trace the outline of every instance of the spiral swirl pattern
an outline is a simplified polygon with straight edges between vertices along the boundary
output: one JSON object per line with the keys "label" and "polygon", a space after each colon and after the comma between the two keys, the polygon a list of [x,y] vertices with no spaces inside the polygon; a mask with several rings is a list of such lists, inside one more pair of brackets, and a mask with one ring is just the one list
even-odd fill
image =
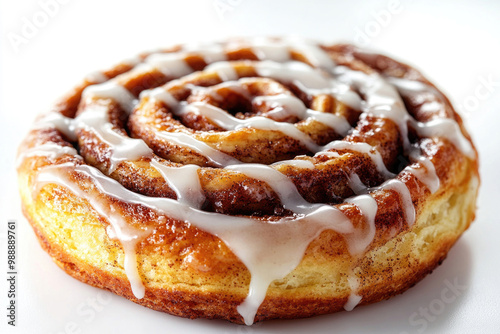
{"label": "spiral swirl pattern", "polygon": [[[125,255],[123,267],[134,295],[124,289],[116,292],[139,302],[155,294],[142,257],[153,249],[172,253],[199,272],[215,270],[206,260],[211,251],[228,273],[233,270],[221,257],[234,258],[248,270],[251,276],[249,293],[244,301],[237,301],[237,310],[248,325],[256,319],[277,317],[259,310],[269,286],[289,275],[320,240],[334,252],[357,259],[412,228],[428,199],[443,193],[455,185],[455,174],[465,175],[474,170],[476,153],[458,117],[447,99],[416,70],[383,56],[367,53],[348,45],[326,46],[283,39],[257,39],[198,45],[184,45],[143,55],[108,70],[88,77],[39,121],[24,143],[20,155],[20,174],[31,175],[26,182],[36,190],[32,198],[51,192],[52,201],[60,188],[89,203],[103,224],[110,239],[119,241]],[[343,307],[350,310],[360,301],[371,302],[385,297],[362,295],[363,286],[350,265],[347,283],[350,294]],[[242,321],[233,313],[225,317],[233,321]],[[178,310],[166,309],[170,313],[183,315]],[[162,310],[158,305],[144,302],[148,306]],[[200,316],[223,317],[209,313]]]}

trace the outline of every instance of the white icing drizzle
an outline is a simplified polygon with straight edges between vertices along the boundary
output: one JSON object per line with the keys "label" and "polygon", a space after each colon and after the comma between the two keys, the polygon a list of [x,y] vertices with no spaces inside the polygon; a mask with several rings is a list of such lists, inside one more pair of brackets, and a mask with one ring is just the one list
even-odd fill
{"label": "white icing drizzle", "polygon": [[333,68],[335,65],[334,61],[331,58],[326,52],[317,45],[311,44],[302,44],[298,47],[296,43],[293,47],[297,49],[301,53],[306,56],[306,57],[311,64],[316,67],[328,69]]}
{"label": "white icing drizzle", "polygon": [[475,153],[469,141],[464,137],[458,124],[458,123],[451,119],[445,118],[437,118],[425,123],[419,122],[413,122],[419,136],[424,137],[441,137],[445,138],[449,141],[459,150],[463,153],[470,158],[473,158]]}
{"label": "white icing drizzle", "polygon": [[279,95],[257,96],[253,98],[252,103],[257,105],[264,104],[268,105],[272,109],[266,114],[271,115],[295,116],[300,119],[304,119],[306,115],[307,109],[304,103],[298,98],[292,95],[288,94],[277,94]]}
{"label": "white icing drizzle", "polygon": [[[407,112],[397,90],[386,80],[378,74],[369,75],[339,66],[332,71],[338,80],[327,80],[318,70],[300,62],[291,61],[283,64],[267,60],[254,64],[259,75],[272,78],[286,82],[297,83],[299,87],[305,91],[327,89],[325,93],[330,93],[341,101],[347,101],[349,105],[358,104],[353,91],[341,86],[338,81],[355,84],[366,97],[365,105],[369,112],[382,117],[388,118],[397,124],[403,137],[405,149],[409,148],[407,123],[412,120]],[[448,139],[467,156],[472,157],[474,153],[468,140],[464,137],[455,121],[450,119],[439,119],[424,123],[414,122],[420,136],[442,136]],[[319,47],[305,44],[302,51],[313,64],[329,69],[333,67],[333,63],[325,62],[324,59],[330,59]],[[216,62],[206,67],[206,70],[215,70],[223,80],[236,80],[237,76],[230,62]],[[432,87],[419,82],[414,82],[403,79],[391,78],[390,80],[402,89],[425,90],[432,90]],[[281,47],[282,55],[284,49],[289,50],[284,46],[276,46],[275,51]],[[321,121],[331,126],[322,119]],[[318,61],[312,61],[315,57]],[[342,130],[338,133],[346,132]]]}
{"label": "white icing drizzle", "polygon": [[[407,136],[407,122],[410,118],[398,93],[387,81],[377,74],[367,75],[358,71],[353,71],[341,66],[337,67],[332,71],[338,80],[327,80],[318,70],[300,62],[289,62],[282,64],[267,60],[254,65],[260,76],[266,76],[287,82],[298,83],[307,89],[319,89],[339,87],[338,81],[345,81],[356,84],[367,97],[366,103],[370,112],[393,120],[399,127],[405,142],[405,147],[408,147]],[[266,38],[258,38],[253,41],[253,46],[260,58],[265,59],[269,58],[283,61],[289,58],[291,49],[295,49],[304,54],[313,65],[333,70],[334,63],[327,54],[318,45],[305,41],[284,40],[279,42]],[[152,64],[176,77],[191,73],[192,69],[185,63],[184,59],[189,53],[181,52],[178,53],[152,54],[145,59],[146,63]],[[197,54],[203,57],[208,63],[225,59],[224,48],[219,44],[206,44],[193,46],[185,45],[184,50],[195,50]],[[224,80],[236,80],[237,76],[230,62],[215,62],[208,66],[206,70],[215,69]],[[469,143],[457,129],[450,140],[469,155],[473,153]],[[402,79],[392,78],[390,80],[405,89],[433,89],[425,84]],[[422,133],[434,133],[444,126],[436,127],[432,124],[420,124],[418,126]],[[352,96],[353,92],[344,86],[343,93]],[[174,70],[179,72],[173,73]]]}
{"label": "white icing drizzle", "polygon": [[[448,118],[436,118],[424,123],[415,121],[414,119],[410,118],[411,123],[416,130],[419,136],[424,137],[441,137],[445,138],[464,154],[470,158],[474,158],[475,153],[470,143],[463,134],[458,124],[454,119]],[[420,107],[421,109],[433,111],[444,109],[444,103],[443,96],[433,87],[422,82],[405,79],[395,78],[389,78],[390,82],[396,86],[400,91],[426,92],[431,94],[439,100],[426,103]]]}
{"label": "white icing drizzle", "polygon": [[338,66],[332,71],[337,80],[356,86],[365,97],[364,106],[365,111],[374,115],[392,120],[398,127],[402,138],[405,150],[409,149],[410,145],[408,137],[408,122],[411,118],[407,111],[397,89],[392,85],[378,73],[374,73],[369,75],[359,71],[354,71],[342,66]]}
{"label": "white icing drizzle", "polygon": [[356,277],[352,276],[348,278],[348,280],[349,286],[351,290],[351,292],[348,298],[348,300],[344,306],[345,311],[351,311],[359,304],[363,297],[357,294],[357,290],[359,289],[359,281]]}
{"label": "white icing drizzle", "polygon": [[368,246],[373,240],[376,231],[375,224],[375,219],[378,208],[377,202],[371,195],[367,194],[363,195],[360,195],[346,199],[345,202],[353,204],[357,206],[365,218],[368,227],[364,233],[357,233],[352,236],[347,234],[346,239],[348,243],[349,251],[352,254],[360,254],[365,251]]}
{"label": "white icing drizzle", "polygon": [[125,59],[120,63],[122,64],[134,67],[135,66],[140,65],[142,61],[142,58],[139,56],[136,56]]}
{"label": "white icing drizzle", "polygon": [[315,154],[315,157],[324,156],[330,158],[337,158],[341,156],[338,152],[332,151],[322,151]]}
{"label": "white icing drizzle", "polygon": [[273,44],[269,43],[261,43],[259,44],[253,44],[251,49],[254,54],[261,60],[270,60],[278,62],[284,62],[290,60],[290,51],[289,47],[285,47],[282,45]]}
{"label": "white icing drizzle", "polygon": [[[54,128],[61,132],[71,140],[76,141],[76,131],[79,129],[84,129],[97,135],[101,141],[105,143],[110,147],[111,151],[109,158],[110,163],[109,172],[113,172],[121,161],[126,161],[137,160],[143,157],[151,156],[153,152],[142,139],[134,139],[114,131],[111,123],[109,123],[107,108],[100,106],[93,106],[88,108],[75,119],[68,118],[59,113],[52,112],[48,114],[37,123],[36,128],[40,128],[47,127]],[[49,154],[64,154],[59,152],[52,153],[50,150],[44,150]]]}
{"label": "white icing drizzle", "polygon": [[[252,65],[253,65],[259,76],[272,78],[280,81],[292,83],[299,82],[307,88],[327,88],[330,84],[328,79],[317,69],[315,69],[304,63],[296,61],[292,61],[284,63],[278,63],[273,61],[265,60],[258,62],[247,62]],[[231,62],[217,62],[207,66],[204,70],[218,72],[235,70]],[[235,80],[238,78],[236,77],[230,80]]]}
{"label": "white icing drizzle", "polygon": [[197,209],[201,208],[205,198],[200,182],[198,171],[200,167],[196,165],[186,165],[179,167],[165,166],[167,165],[162,164],[155,160],[151,160],[151,165],[159,172],[172,188],[175,192],[177,196],[177,200],[181,203]]}
{"label": "white icing drizzle", "polygon": [[138,271],[137,258],[137,245],[146,235],[139,239],[138,234],[131,235],[132,237],[137,239],[127,240],[127,234],[120,234],[124,232],[122,232],[121,230],[116,237],[120,242],[124,251],[125,256],[124,261],[124,268],[131,287],[132,292],[136,298],[140,299],[144,298],[145,294],[145,287],[140,276]]}
{"label": "white icing drizzle", "polygon": [[95,71],[88,74],[87,75],[84,79],[90,82],[100,83],[104,82],[108,80],[108,78],[103,72],[99,71]]}
{"label": "white icing drizzle", "polygon": [[192,68],[185,62],[185,57],[188,55],[184,53],[154,53],[145,58],[145,63],[157,69],[165,75],[165,76],[173,78],[178,78],[184,76],[193,72]]}
{"label": "white icing drizzle", "polygon": [[413,161],[418,163],[418,165],[412,165],[405,167],[404,171],[406,171],[412,174],[423,183],[427,186],[431,193],[435,193],[439,189],[440,185],[440,180],[437,175],[436,170],[434,165],[430,159],[421,155],[420,154],[419,150],[413,150],[410,154],[410,159]]}
{"label": "white icing drizzle", "polygon": [[65,155],[69,155],[74,156],[81,158],[78,153],[74,147],[66,146],[62,146],[57,144],[53,142],[49,142],[42,145],[40,145],[24,151],[20,153],[17,157],[16,165],[19,167],[26,158],[37,156],[44,156],[48,158],[52,162],[61,157]]}
{"label": "white icing drizzle", "polygon": [[158,87],[151,90],[148,90],[141,92],[140,97],[141,99],[147,97],[152,100],[155,101],[159,101],[166,105],[168,107],[172,109],[178,108],[179,102],[174,96],[161,87]]}
{"label": "white icing drizzle", "polygon": [[[337,215],[341,212],[333,206],[322,204],[313,204],[308,202],[301,196],[293,182],[286,176],[273,168],[272,167],[260,164],[243,164],[245,165],[227,166],[226,170],[233,170],[244,174],[248,177],[260,180],[269,185],[278,196],[284,208],[300,214],[311,215],[316,212],[322,212],[323,217],[317,217],[321,220],[324,219],[328,215],[339,216]],[[345,231],[352,229],[352,225],[349,224],[343,227]]]}
{"label": "white icing drizzle", "polygon": [[[367,143],[357,142],[350,142],[337,140],[330,143],[324,146],[323,149],[325,151],[333,149],[340,150],[350,150],[368,155],[372,160],[372,161],[381,175],[388,179],[396,176],[388,170],[384,163],[379,151],[375,148]],[[324,155],[324,152],[320,152],[315,155]]]}
{"label": "white icing drizzle", "polygon": [[[74,166],[69,164],[47,167],[39,171],[38,180],[42,183],[53,183],[66,187],[76,195],[86,199],[100,215],[107,217],[111,225],[108,234],[117,238],[122,244],[125,254],[125,270],[136,298],[142,298],[145,291],[138,272],[135,249],[149,232],[134,228],[111,206],[94,198],[82,189],[67,176],[68,169],[89,176],[100,192],[106,195],[129,203],[140,204],[174,219],[191,224],[222,239],[252,274],[248,296],[238,308],[247,325],[251,324],[271,282],[286,276],[299,264],[306,248],[323,230],[331,229],[344,235],[351,254],[360,254],[369,246],[375,234],[376,201],[366,191],[393,190],[399,194],[405,219],[410,227],[415,223],[415,210],[408,187],[387,169],[379,152],[369,144],[335,141],[321,147],[291,124],[260,117],[238,119],[211,105],[197,102],[189,105],[178,101],[161,87],[140,94],[162,102],[175,113],[194,112],[206,116],[225,129],[238,129],[250,126],[256,128],[279,131],[300,141],[317,156],[339,157],[340,153],[329,150],[352,150],[369,156],[382,176],[388,180],[378,187],[367,190],[357,174],[351,173],[348,178],[348,185],[358,196],[345,200],[359,208],[366,221],[366,227],[358,231],[341,211],[330,205],[309,203],[299,193],[292,181],[272,167],[258,164],[242,164],[237,160],[186,133],[158,132],[158,136],[167,141],[192,150],[205,157],[214,164],[264,182],[277,194],[285,208],[297,215],[266,223],[256,219],[205,212],[200,210],[205,198],[199,179],[197,166],[170,167],[154,159],[150,162],[176,193],[178,200],[149,197],[131,192],[93,167],[84,165]],[[410,149],[407,133],[409,121],[421,137],[439,136],[446,138],[467,156],[474,156],[474,150],[453,119],[435,119],[426,123],[416,122],[408,113],[398,92],[389,81],[401,90],[433,90],[430,86],[401,79],[386,79],[377,74],[366,74],[336,65],[319,46],[309,43],[281,42],[262,38],[252,45],[252,51],[262,62],[249,62],[259,75],[294,85],[309,95],[327,94],[352,107],[393,121],[398,125],[407,153]],[[130,138],[113,131],[105,108],[90,106],[73,120],[56,113],[50,113],[39,122],[38,127],[54,127],[75,142],[77,128],[92,131],[111,148],[109,173],[113,171],[120,162],[152,156],[152,151],[142,140]],[[198,55],[210,64],[204,70],[216,72],[227,86],[236,89],[238,76],[232,64],[226,61],[224,47],[217,45],[184,46],[181,52],[151,54],[140,64],[138,58],[132,63],[139,72],[156,68],[170,78],[182,77],[194,72],[184,59],[191,55]],[[273,109],[268,113],[277,117],[293,115],[301,119],[312,118],[334,129],[344,136],[351,128],[343,117],[308,109],[297,97],[285,94],[279,95],[253,98],[252,103],[269,103]],[[114,80],[87,87],[83,93],[83,99],[114,99],[126,113],[132,111],[137,101],[131,93]],[[405,167],[434,193],[439,187],[439,180],[431,160],[413,152],[409,155],[418,165]],[[45,156],[53,160],[65,154],[77,155],[74,148],[50,144],[28,151],[19,159],[33,155]],[[351,294],[345,306],[345,310],[352,310],[363,298],[357,294],[359,282],[354,275],[349,280]],[[314,169],[314,164],[306,160],[280,161],[272,165],[285,164],[299,168]],[[290,60],[292,50],[302,53],[315,68],[304,63]],[[351,84],[365,96],[365,102],[351,89]],[[97,75],[89,79],[98,83],[107,79]],[[432,109],[440,106],[434,101],[423,107]],[[335,76],[334,80],[326,76],[325,69]]]}
{"label": "white icing drizzle", "polygon": [[367,190],[367,185],[363,184],[359,177],[359,175],[355,173],[351,173],[348,178],[348,182],[347,184],[350,189],[357,195],[365,193]]}
{"label": "white icing drizzle", "polygon": [[278,62],[283,62],[291,60],[291,52],[295,51],[302,54],[314,66],[324,68],[332,68],[335,64],[325,51],[319,47],[316,43],[308,41],[304,39],[298,39],[290,38],[279,40],[275,40],[267,38],[256,38],[251,41],[251,51],[261,60],[270,60]]}
{"label": "white icing drizzle", "polygon": [[315,169],[315,165],[310,161],[306,160],[292,159],[294,160],[283,160],[275,163],[270,166],[286,165],[289,166],[293,166],[299,168],[312,170]]}
{"label": "white icing drizzle", "polygon": [[[373,240],[376,232],[375,220],[378,209],[378,205],[375,199],[370,194],[364,194],[366,195],[361,195],[347,199],[346,202],[354,204],[358,207],[365,218],[367,225],[364,235],[356,235],[353,237],[359,240],[355,243],[349,242],[349,234],[346,238],[349,247],[366,245],[361,249],[348,249],[353,254],[362,254]],[[363,297],[358,294],[359,284],[360,286],[359,280],[353,272],[352,275],[347,279],[351,290],[348,300],[344,306],[345,311],[352,311],[361,301]],[[358,183],[357,188],[366,188],[361,182],[358,175],[352,174],[349,180],[349,184],[355,178]],[[358,241],[361,239],[365,239],[365,243]]]}
{"label": "white icing drizzle", "polygon": [[[311,95],[327,94],[355,109],[360,109],[361,103],[360,96],[350,89],[348,85],[337,80],[332,80],[327,77],[319,70],[301,62],[293,61],[283,63],[279,63],[271,61],[263,61],[255,64],[256,71],[261,76],[272,78],[287,83],[293,83],[301,90]],[[231,63],[226,62],[217,64],[218,67],[227,66]]]}
{"label": "white icing drizzle", "polygon": [[[76,195],[88,201],[94,210],[100,215],[106,218],[110,224],[108,228],[109,235],[119,240],[123,248],[125,257],[124,262],[124,269],[131,285],[132,292],[136,298],[141,299],[145,296],[145,289],[138,271],[136,250],[137,244],[147,237],[150,233],[147,229],[143,230],[135,228],[124,219],[123,214],[116,210],[112,203],[105,203],[99,200],[88,192],[81,189],[76,183],[69,179],[68,174],[61,172],[61,168],[65,168],[64,165],[48,166],[37,174],[37,180],[40,186],[51,183],[60,185],[67,188]],[[100,191],[105,193],[102,183],[96,182],[95,184]],[[80,169],[90,169],[83,166],[69,168]]]}
{"label": "white icing drizzle", "polygon": [[91,98],[109,98],[113,100],[119,104],[122,109],[128,113],[132,111],[136,103],[136,99],[127,89],[120,85],[114,80],[111,80],[106,82],[99,84],[89,86],[85,88],[82,94],[82,98],[83,100]]}
{"label": "white icing drizzle", "polygon": [[192,150],[206,158],[217,167],[223,167],[229,165],[242,163],[240,161],[218,150],[207,144],[202,141],[198,140],[191,135],[185,133],[177,132],[168,132],[164,131],[156,133],[157,136],[163,139],[168,142],[172,142],[181,147],[187,148]]}
{"label": "white icing drizzle", "polygon": [[206,70],[213,71],[218,74],[218,75],[222,81],[232,81],[236,80],[240,77],[239,76],[233,66],[229,65],[231,63],[227,62],[217,62],[209,65],[204,69]]}
{"label": "white icing drizzle", "polygon": [[254,64],[255,69],[259,76],[268,77],[284,82],[291,83],[300,82],[304,87],[316,89],[325,88],[329,87],[330,83],[328,79],[318,70],[302,62],[294,61],[283,63],[279,63],[265,60]]}
{"label": "white icing drizzle", "polygon": [[143,157],[150,156],[153,154],[152,149],[141,139],[134,139],[119,133],[113,130],[112,125],[108,120],[107,109],[99,106],[93,106],[92,108],[88,108],[75,119],[76,128],[82,128],[88,131],[94,132],[98,136],[102,142],[106,143],[110,147],[112,151],[109,158],[110,164],[109,173],[113,172],[119,164],[124,161],[138,160]]}
{"label": "white icing drizzle", "polygon": [[304,86],[299,80],[293,83],[302,91],[312,96],[324,94],[332,96],[337,100],[350,107],[353,109],[358,110],[362,109],[362,102],[360,96],[350,88],[350,86],[345,83],[334,80],[329,80],[329,86],[324,88],[312,88]]}
{"label": "white icing drizzle", "polygon": [[385,182],[381,185],[375,189],[387,190],[391,190],[396,191],[399,195],[401,201],[403,214],[404,214],[404,218],[406,222],[410,227],[414,224],[416,215],[415,210],[409,190],[405,184],[405,183],[398,179],[392,179]]}
{"label": "white icing drizzle", "polygon": [[268,113],[268,115],[286,116],[292,115],[297,117],[302,120],[309,118],[313,119],[328,126],[336,131],[340,135],[345,136],[351,127],[347,120],[343,117],[328,113],[316,111],[311,109],[306,108],[303,102],[295,96],[287,94],[278,94],[278,95],[254,97],[253,102],[258,104],[263,103],[269,104],[274,109]]}
{"label": "white icing drizzle", "polygon": [[[272,188],[279,198],[284,208],[298,214],[303,214],[309,217],[310,222],[318,219],[317,223],[322,224],[324,220],[328,220],[328,215],[337,216],[340,212],[333,206],[322,204],[309,203],[301,196],[294,184],[289,178],[273,168],[269,166],[258,164],[244,164],[246,165],[228,166],[225,169],[237,171],[244,174],[248,177],[263,181]],[[361,238],[357,232],[352,238],[349,234],[346,238],[350,254],[358,254],[364,251],[372,241],[375,234],[375,228],[374,221],[377,210],[377,202],[369,195],[362,195],[346,200],[346,202],[351,203],[357,206],[366,218],[369,226],[368,232]],[[350,234],[352,230],[352,224],[341,227],[337,226],[336,230],[342,233]],[[316,214],[321,211],[321,216]]]}
{"label": "white icing drizzle", "polygon": [[183,44],[182,50],[195,55],[201,56],[207,64],[212,63],[219,61],[223,61],[227,59],[226,54],[224,48],[220,44],[206,43],[194,43],[190,44]]}
{"label": "white icing drizzle", "polygon": [[[217,85],[217,87],[222,88],[226,88],[248,100],[249,101],[253,101],[251,94],[247,90],[243,88],[241,84],[251,81],[247,78],[242,78],[238,80],[232,80],[223,82]],[[221,95],[210,89],[203,87],[195,86],[191,89],[194,91],[203,91],[204,93],[208,92],[213,97],[221,102],[225,99]]]}
{"label": "white icing drizzle", "polygon": [[318,111],[310,109],[307,109],[306,112],[308,117],[326,125],[335,130],[339,135],[343,136],[347,135],[351,128],[350,124],[344,117],[333,114]]}
{"label": "white icing drizzle", "polygon": [[35,123],[34,129],[53,128],[59,131],[71,141],[76,141],[77,139],[75,131],[75,127],[74,120],[70,118],[64,116],[60,113],[56,112],[49,112],[43,116],[40,120]]}

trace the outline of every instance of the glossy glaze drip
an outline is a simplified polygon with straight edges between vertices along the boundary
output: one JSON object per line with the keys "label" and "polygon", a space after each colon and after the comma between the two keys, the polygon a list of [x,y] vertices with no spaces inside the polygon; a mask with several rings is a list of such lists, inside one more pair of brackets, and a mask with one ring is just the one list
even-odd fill
{"label": "glossy glaze drip", "polygon": [[113,81],[109,81],[100,84],[88,86],[82,93],[82,100],[95,98],[102,99],[108,98],[118,103],[123,110],[129,113],[132,111],[136,103],[135,98],[127,89]]}
{"label": "glossy glaze drip", "polygon": [[359,177],[360,176],[355,173],[351,173],[348,178],[348,182],[347,184],[352,191],[357,195],[366,193],[368,187],[364,184],[362,182]]}
{"label": "glossy glaze drip", "polygon": [[[119,240],[123,248],[125,257],[124,260],[124,266],[125,272],[129,280],[133,294],[140,299],[144,297],[145,289],[138,271],[137,264],[137,254],[136,252],[137,244],[149,235],[150,231],[135,228],[128,222],[123,214],[111,203],[105,203],[99,200],[88,192],[82,189],[73,181],[69,178],[67,173],[61,173],[61,168],[68,168],[76,170],[80,169],[86,169],[87,166],[82,166],[76,167],[72,165],[56,165],[47,167],[38,173],[37,180],[40,186],[47,184],[56,184],[64,187],[68,189],[76,195],[88,201],[94,210],[101,216],[105,218],[110,224],[107,230],[110,238]],[[102,184],[96,182],[95,184],[101,192],[105,192]]]}
{"label": "glossy glaze drip", "polygon": [[214,70],[222,81],[232,81],[237,80],[239,76],[238,75],[236,71],[232,66],[229,66],[225,65],[229,62],[217,62],[219,63],[214,63],[208,66],[207,69],[210,70]]}
{"label": "glossy glaze drip", "polygon": [[202,156],[207,158],[212,164],[218,167],[223,167],[229,165],[242,163],[240,161],[226,154],[199,140],[188,134],[177,132],[160,132],[156,135],[168,142],[173,143],[181,147],[185,147],[190,149]]}
{"label": "glossy glaze drip", "polygon": [[283,62],[291,60],[292,52],[296,52],[302,54],[313,66],[323,68],[330,68],[335,65],[333,61],[321,48],[317,43],[303,39],[293,38],[287,38],[276,40],[272,40],[268,38],[255,38],[250,41],[251,49],[256,56],[261,60],[270,60],[278,62]]}
{"label": "glossy glaze drip", "polygon": [[141,159],[143,157],[151,156],[153,152],[142,139],[134,139],[114,131],[112,126],[109,122],[106,108],[93,107],[90,109],[88,108],[74,120],[76,129],[84,129],[92,132],[99,136],[100,140],[105,143],[111,148],[109,172],[111,174],[122,161],[133,161]]}
{"label": "glossy glaze drip", "polygon": [[387,190],[391,190],[398,193],[400,198],[404,215],[405,221],[410,227],[415,223],[415,216],[416,218],[415,208],[412,201],[411,195],[406,185],[401,180],[397,179],[392,179],[385,182],[380,186],[375,189]]}
{"label": "glossy glaze drip", "polygon": [[286,94],[278,94],[280,95],[266,96],[260,96],[253,99],[254,103],[265,103],[272,107],[272,111],[267,113],[270,116],[288,116],[292,115],[302,120],[310,118],[328,126],[336,131],[340,135],[345,136],[351,127],[345,118],[337,115],[317,111],[307,108],[301,100],[294,96]]}
{"label": "glossy glaze drip", "polygon": [[424,156],[420,155],[419,150],[413,150],[410,154],[410,159],[415,163],[407,167],[403,170],[412,174],[424,184],[425,184],[431,193],[435,193],[439,189],[440,185],[440,180],[436,172],[435,166],[430,159]]}
{"label": "glossy glaze drip", "polygon": [[295,160],[285,160],[274,163],[272,166],[276,166],[281,165],[291,166],[299,168],[307,169],[311,170],[315,168],[315,166],[311,161],[294,159]]}
{"label": "glossy glaze drip", "polygon": [[370,194],[366,194],[364,195],[360,195],[346,199],[345,202],[353,204],[358,207],[358,208],[364,217],[367,223],[367,226],[364,231],[351,235],[347,235],[346,239],[348,243],[349,250],[351,254],[360,254],[365,251],[368,246],[372,241],[375,235],[375,218],[378,208],[377,202],[375,200]]}
{"label": "glossy glaze drip", "polygon": [[[77,141],[76,132],[81,129],[91,132],[97,135],[101,141],[107,144],[111,150],[109,157],[110,164],[108,173],[112,173],[121,162],[126,161],[134,161],[142,158],[151,156],[153,152],[142,139],[134,139],[117,132],[113,130],[113,126],[109,121],[108,114],[106,108],[99,106],[93,106],[87,109],[77,117],[73,119],[64,116],[58,113],[49,113],[38,122],[35,128],[55,128],[73,141]],[[36,154],[36,149],[33,149],[31,155],[44,155],[42,154]],[[55,153],[50,151],[52,155],[61,153]]]}
{"label": "glossy glaze drip", "polygon": [[[408,119],[416,130],[419,136],[424,137],[440,137],[445,138],[451,142],[454,146],[469,158],[474,158],[475,154],[471,144],[463,134],[458,123],[454,119],[446,118],[435,118],[425,123],[418,122],[413,119]],[[445,110],[445,106],[444,97],[433,87],[422,82],[405,79],[395,78],[390,78],[389,81],[397,87],[400,91],[405,92],[429,93],[436,97],[436,101],[432,101],[424,104],[419,108],[429,111]]]}
{"label": "glossy glaze drip", "polygon": [[103,72],[99,71],[94,71],[96,72],[89,73],[85,78],[86,81],[97,83],[101,83],[107,81],[108,79],[108,78]]}
{"label": "glossy glaze drip", "polygon": [[[363,232],[352,235],[346,235],[345,237],[351,254],[360,256],[374,239],[376,231],[375,223],[375,219],[378,209],[378,205],[374,198],[368,194],[366,194],[346,199],[345,202],[353,204],[358,207],[365,219],[366,225]],[[343,308],[347,311],[351,311],[361,302],[362,296],[358,294],[358,289],[360,285],[359,279],[357,277],[354,273],[354,268],[351,268],[352,272],[348,280],[351,291],[347,301]],[[356,242],[352,242],[352,238],[356,240]]]}
{"label": "glossy glaze drip", "polygon": [[44,156],[48,158],[51,162],[55,162],[55,160],[65,155],[76,156],[80,157],[77,151],[74,147],[64,146],[49,142],[44,144],[22,152],[18,155],[16,163],[17,166],[20,166],[25,159],[31,157],[40,156]]}
{"label": "glossy glaze drip", "polygon": [[[369,156],[379,172],[386,178],[391,178],[395,176],[395,174],[391,173],[387,168],[384,163],[379,151],[372,146],[366,143],[355,142],[339,141],[333,141],[324,147],[323,146],[323,151],[326,151],[334,149],[337,150],[349,150],[365,154]],[[320,155],[324,154],[324,152],[319,152],[315,155]]]}
{"label": "glossy glaze drip", "polygon": [[181,49],[189,54],[194,54],[202,57],[206,63],[211,63],[226,60],[227,58],[224,48],[221,45],[212,43],[194,43],[190,44],[184,44]]}
{"label": "glossy glaze drip", "polygon": [[451,142],[454,146],[464,154],[470,158],[474,157],[475,153],[469,141],[464,137],[458,124],[458,123],[451,119],[434,119],[430,121],[425,123],[419,122],[414,122],[418,135],[422,137],[440,137],[445,138]]}
{"label": "glossy glaze drip", "polygon": [[170,187],[175,191],[179,202],[197,209],[200,209],[205,200],[205,196],[202,189],[199,178],[198,171],[200,167],[196,165],[172,166],[167,166],[155,160],[150,163],[154,168],[160,172],[164,179],[168,182]]}
{"label": "glossy glaze drip", "polygon": [[263,43],[253,44],[251,49],[254,54],[261,60],[270,60],[278,62],[282,62],[289,61],[291,58],[289,46],[285,47],[282,45],[278,45],[270,43]]}
{"label": "glossy glaze drip", "polygon": [[362,298],[363,297],[357,294],[359,286],[359,280],[354,276],[352,276],[348,278],[348,280],[349,286],[351,290],[351,292],[345,305],[344,304],[344,309],[347,311],[351,311],[361,302]]}
{"label": "glossy glaze drip", "polygon": [[187,54],[181,53],[165,53],[163,54],[157,53],[151,55],[146,58],[145,63],[152,66],[152,67],[156,68],[168,77],[173,78],[178,78],[193,72],[190,66],[184,60]]}
{"label": "glossy glaze drip", "polygon": [[55,112],[50,112],[46,114],[34,124],[34,129],[42,129],[51,128],[56,129],[64,135],[68,140],[72,141],[76,141],[77,139],[75,128],[75,123],[73,119],[66,117],[59,113]]}
{"label": "glossy glaze drip", "polygon": [[354,71],[346,67],[339,66],[331,70],[336,79],[349,85],[357,88],[364,96],[365,100],[362,106],[366,113],[389,119],[398,125],[399,131],[403,139],[403,146],[405,150],[409,150],[410,146],[408,135],[408,123],[411,118],[406,109],[397,89],[378,73],[368,74],[358,71]]}
{"label": "glossy glaze drip", "polygon": [[172,109],[176,109],[179,105],[179,101],[171,94],[165,90],[161,87],[159,87],[149,91],[145,91],[141,93],[141,98],[148,97],[149,99],[162,102],[165,105]]}

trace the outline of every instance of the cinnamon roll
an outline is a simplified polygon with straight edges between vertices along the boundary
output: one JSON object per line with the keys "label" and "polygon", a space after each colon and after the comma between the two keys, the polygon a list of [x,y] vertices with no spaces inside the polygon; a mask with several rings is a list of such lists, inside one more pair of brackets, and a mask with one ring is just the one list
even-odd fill
{"label": "cinnamon roll", "polygon": [[70,275],[93,286],[106,289],[149,308],[188,318],[218,318],[248,325],[265,319],[306,317],[344,310],[390,298],[413,286],[444,260],[448,251],[473,220],[479,182],[477,153],[461,120],[446,97],[416,69],[382,55],[369,53],[350,45],[326,45],[283,38],[255,38],[200,45],[182,45],[145,54],[89,76],[39,118],[20,147],[18,171],[23,210],[41,244],[59,266]]}

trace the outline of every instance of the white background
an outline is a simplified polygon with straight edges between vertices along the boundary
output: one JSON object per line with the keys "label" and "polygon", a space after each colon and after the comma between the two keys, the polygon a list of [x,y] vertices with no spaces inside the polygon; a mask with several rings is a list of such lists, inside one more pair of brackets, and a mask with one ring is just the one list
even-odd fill
{"label": "white background", "polygon": [[[500,134],[500,69],[498,61],[500,54],[500,1],[494,1],[302,1],[209,0],[203,1],[95,1],[71,0],[50,9],[50,17],[43,13],[43,6],[35,0],[12,1],[1,0],[1,45],[0,170],[1,179],[0,194],[0,332],[5,333],[174,333],[358,333],[500,333],[499,245],[500,219],[496,210],[500,184],[498,175]],[[53,101],[90,72],[107,67],[142,51],[183,42],[219,40],[228,36],[285,35],[305,36],[326,42],[352,41],[385,53],[416,66],[448,94],[464,117],[480,151],[482,184],[476,221],[458,242],[442,265],[415,287],[391,300],[341,313],[301,320],[268,322],[248,327],[217,321],[182,319],[150,310],[76,281],[61,271],[41,249],[20,210],[14,165],[16,149],[36,114],[45,111]],[[6,245],[5,232],[8,219],[16,219],[18,226],[18,269],[17,328],[7,327]],[[29,31],[26,21],[40,26]],[[449,290],[449,284],[458,286],[455,291]]]}

